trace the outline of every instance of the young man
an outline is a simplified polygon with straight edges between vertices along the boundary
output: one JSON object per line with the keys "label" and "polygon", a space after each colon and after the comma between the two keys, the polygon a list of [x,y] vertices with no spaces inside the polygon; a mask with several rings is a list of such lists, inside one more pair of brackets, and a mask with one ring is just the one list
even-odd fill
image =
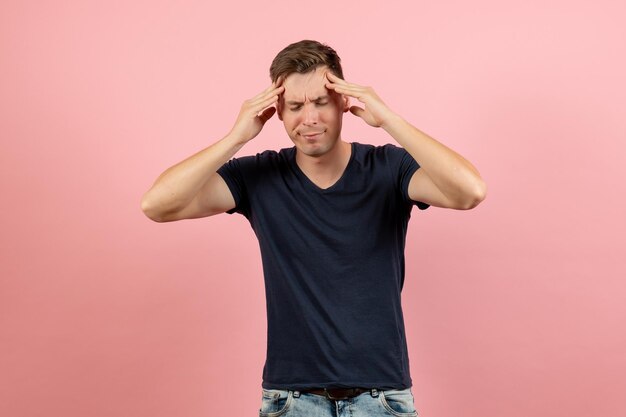
{"label": "young man", "polygon": [[[306,40],[289,45],[276,56],[270,68],[271,86],[244,103],[233,128],[223,139],[163,172],[142,199],[142,209],[153,221],[164,222],[237,212],[247,217],[259,240],[264,269],[268,322],[267,357],[263,372],[261,416],[352,416],[415,415],[400,294],[404,283],[404,249],[407,227],[413,205],[425,209],[431,206],[459,209],[472,209],[485,198],[485,185],[475,168],[463,157],[411,125],[385,105],[372,89],[344,81],[339,57],[331,47]],[[230,159],[256,135],[276,112],[294,146],[290,148]],[[373,127],[383,128],[399,145],[372,146],[343,140],[341,133],[343,114],[349,111]],[[350,106],[350,100],[357,100],[362,106]]]}

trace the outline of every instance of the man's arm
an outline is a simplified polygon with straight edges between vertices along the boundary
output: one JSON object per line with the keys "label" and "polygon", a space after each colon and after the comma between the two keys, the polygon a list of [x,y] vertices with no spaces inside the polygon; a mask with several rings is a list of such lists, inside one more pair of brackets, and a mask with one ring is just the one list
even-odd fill
{"label": "man's arm", "polygon": [[387,120],[381,127],[386,131],[419,163],[420,167],[413,175],[409,184],[409,195],[412,200],[425,202],[434,206],[463,210],[474,208],[486,197],[486,185],[473,165],[459,154],[417,129],[398,115]]}
{"label": "man's arm", "polygon": [[216,171],[231,158],[249,141],[258,135],[266,122],[272,117],[276,110],[273,106],[284,89],[280,84],[273,84],[251,99],[245,101],[233,128],[224,138],[181,162],[169,168],[159,176],[153,185],[144,195],[141,202],[142,211],[151,219],[158,222],[165,222],[210,216],[227,211],[235,207],[235,202],[228,186]]}
{"label": "man's arm", "polygon": [[420,169],[415,172],[409,184],[409,196],[412,200],[424,202],[433,206],[457,209],[471,209],[483,201],[486,195],[486,185],[473,165],[459,154],[419,130],[390,110],[375,93],[372,88],[349,83],[327,71],[328,82],[327,87],[339,93],[354,97],[364,104],[365,108],[353,106],[349,110],[370,125],[376,127],[381,127],[391,135],[420,165]]}

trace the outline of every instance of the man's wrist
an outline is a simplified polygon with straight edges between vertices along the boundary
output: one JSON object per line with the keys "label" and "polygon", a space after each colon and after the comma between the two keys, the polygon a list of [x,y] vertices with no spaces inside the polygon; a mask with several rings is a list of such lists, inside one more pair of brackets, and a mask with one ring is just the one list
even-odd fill
{"label": "man's wrist", "polygon": [[250,140],[245,138],[238,134],[234,131],[231,131],[222,139],[227,142],[232,146],[235,146],[239,148],[243,147],[243,146]]}
{"label": "man's wrist", "polygon": [[392,112],[383,122],[380,127],[386,131],[387,133],[391,134],[391,132],[397,129],[402,123],[406,123],[404,119],[399,115],[395,113]]}

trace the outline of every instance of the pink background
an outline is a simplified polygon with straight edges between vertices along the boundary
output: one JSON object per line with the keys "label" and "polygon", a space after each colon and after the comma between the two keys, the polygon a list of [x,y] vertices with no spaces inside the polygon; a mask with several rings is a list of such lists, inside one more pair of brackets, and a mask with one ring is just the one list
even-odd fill
{"label": "pink background", "polygon": [[[222,137],[231,128],[242,102],[269,86],[268,67],[275,54],[289,43],[310,37],[331,44],[342,56],[346,80],[373,87],[390,107],[427,133],[466,156],[479,168],[489,187],[487,200],[473,211],[414,210],[407,243],[407,277],[403,297],[416,405],[422,417],[626,416],[625,187],[626,167],[626,8],[623,1],[445,1],[439,2],[349,1],[279,2],[123,1],[12,1],[0,3],[0,189],[2,194],[0,254],[0,416],[127,417],[257,415],[266,339],[265,303],[258,245],[244,217],[227,215],[163,224],[151,222],[140,210],[140,198],[162,171]],[[276,117],[239,155],[291,145]],[[381,145],[394,140],[346,114],[343,139]]]}

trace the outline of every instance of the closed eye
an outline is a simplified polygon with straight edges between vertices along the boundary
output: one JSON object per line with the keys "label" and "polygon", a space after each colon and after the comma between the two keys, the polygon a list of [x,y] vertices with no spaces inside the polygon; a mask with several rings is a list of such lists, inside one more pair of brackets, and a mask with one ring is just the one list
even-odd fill
{"label": "closed eye", "polygon": [[[318,106],[324,106],[328,104],[328,102],[327,101],[324,101],[320,102],[316,102],[314,103]],[[292,107],[291,106],[290,111],[297,111],[303,106],[299,105],[298,106]]]}

